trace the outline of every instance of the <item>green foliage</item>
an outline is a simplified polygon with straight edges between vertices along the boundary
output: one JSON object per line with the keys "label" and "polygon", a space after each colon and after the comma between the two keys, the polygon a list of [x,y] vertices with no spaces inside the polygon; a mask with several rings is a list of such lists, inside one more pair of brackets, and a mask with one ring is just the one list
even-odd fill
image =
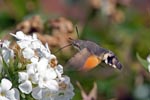
{"label": "green foliage", "polygon": [[4,58],[2,61],[3,68],[2,66],[3,69],[1,75],[1,79],[5,77],[6,78],[10,80],[12,82],[13,86],[17,88],[18,84],[18,81],[15,80],[18,80],[18,61],[17,59],[13,60],[12,58],[8,64],[4,61]]}
{"label": "green foliage", "polygon": [[142,65],[143,65],[146,70],[148,70],[148,63],[149,65],[148,61],[140,57],[138,53],[136,54],[137,58]]}
{"label": "green foliage", "polygon": [[13,24],[14,26],[15,21],[8,13],[4,12],[0,12],[0,31],[12,26]]}

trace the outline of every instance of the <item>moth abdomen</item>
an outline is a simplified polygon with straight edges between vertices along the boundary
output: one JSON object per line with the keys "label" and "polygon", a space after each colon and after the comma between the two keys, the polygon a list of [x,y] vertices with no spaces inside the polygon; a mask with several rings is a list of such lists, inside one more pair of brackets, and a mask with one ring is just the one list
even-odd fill
{"label": "moth abdomen", "polygon": [[122,69],[122,65],[118,59],[115,55],[114,53],[109,51],[110,52],[105,53],[103,59],[104,62],[109,65],[113,67],[118,69]]}

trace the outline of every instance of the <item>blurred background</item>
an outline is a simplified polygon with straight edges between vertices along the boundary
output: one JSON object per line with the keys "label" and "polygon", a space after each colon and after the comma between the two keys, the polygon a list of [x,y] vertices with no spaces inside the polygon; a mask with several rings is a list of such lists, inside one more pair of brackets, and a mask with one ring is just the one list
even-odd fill
{"label": "blurred background", "polygon": [[[24,33],[29,34],[36,33],[40,39],[43,43],[48,42],[52,53],[56,51],[60,48],[68,44],[68,37],[72,37],[74,39],[81,38],[79,39],[90,40],[114,52],[117,56],[124,67],[121,71],[111,68],[105,66],[101,67],[99,66],[92,70],[84,73],[77,71],[68,71],[65,67],[66,62],[78,51],[73,48],[69,47],[62,50],[55,54],[57,57],[60,64],[67,70],[63,72],[69,76],[74,86],[74,90],[75,94],[73,100],[82,100],[83,95],[81,95],[81,91],[89,94],[93,87],[94,81],[97,86],[94,93],[99,95],[95,96],[98,100],[150,100],[150,73],[145,69],[137,58],[136,54],[138,53],[141,57],[145,59],[150,53],[150,0],[0,0],[0,34],[1,40],[8,39],[10,40],[11,38],[8,33],[12,32],[14,33],[19,30],[22,30]],[[75,28],[75,26],[78,26],[79,34],[78,38]],[[77,85],[77,80],[82,86]]]}

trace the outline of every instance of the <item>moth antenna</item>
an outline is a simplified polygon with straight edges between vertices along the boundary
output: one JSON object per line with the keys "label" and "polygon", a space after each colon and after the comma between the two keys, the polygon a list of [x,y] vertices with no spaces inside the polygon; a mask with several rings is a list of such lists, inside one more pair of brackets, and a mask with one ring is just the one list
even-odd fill
{"label": "moth antenna", "polygon": [[79,33],[77,25],[76,27],[76,32],[79,39]]}
{"label": "moth antenna", "polygon": [[53,53],[55,54],[61,50],[67,47],[72,45],[73,44],[70,44],[66,45],[62,47],[55,52]]}

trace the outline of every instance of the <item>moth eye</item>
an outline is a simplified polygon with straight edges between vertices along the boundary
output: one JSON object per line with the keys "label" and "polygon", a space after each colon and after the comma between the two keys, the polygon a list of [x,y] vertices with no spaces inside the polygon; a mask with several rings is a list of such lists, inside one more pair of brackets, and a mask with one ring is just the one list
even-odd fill
{"label": "moth eye", "polygon": [[74,46],[80,49],[80,45],[77,43],[75,43]]}
{"label": "moth eye", "polygon": [[76,43],[76,46],[79,47],[79,43]]}

